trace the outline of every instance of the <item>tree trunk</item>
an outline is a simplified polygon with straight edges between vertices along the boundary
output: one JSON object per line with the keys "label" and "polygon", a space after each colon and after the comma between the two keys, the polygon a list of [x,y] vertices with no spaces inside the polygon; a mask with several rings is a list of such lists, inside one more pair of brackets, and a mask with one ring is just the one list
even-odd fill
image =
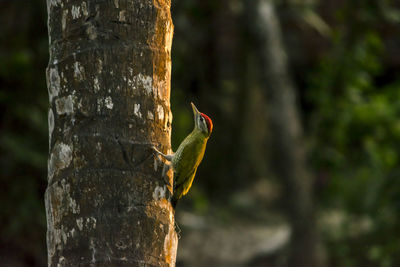
{"label": "tree trunk", "polygon": [[171,63],[170,53],[173,29],[170,13],[170,0],[123,0],[103,1],[89,0],[83,1],[47,0],[50,58],[47,73],[50,106],[49,113],[49,136],[48,187],[46,193],[48,266],[175,266],[177,237],[174,226],[174,213],[168,200],[171,194],[171,188],[166,186],[161,174],[161,163],[151,150],[152,143],[165,152],[170,149],[170,133],[172,116],[170,110],[170,85]]}
{"label": "tree trunk", "polygon": [[271,131],[272,160],[276,175],[280,178],[285,186],[286,203],[292,230],[291,243],[288,266],[305,267],[322,266],[317,251],[316,241],[317,234],[314,215],[312,181],[312,177],[306,165],[306,156],[301,124],[295,100],[295,89],[288,71],[288,65],[281,34],[280,26],[272,0],[259,0],[248,4],[252,31],[254,35],[261,67],[261,81],[264,88],[265,98],[267,104],[266,111]]}

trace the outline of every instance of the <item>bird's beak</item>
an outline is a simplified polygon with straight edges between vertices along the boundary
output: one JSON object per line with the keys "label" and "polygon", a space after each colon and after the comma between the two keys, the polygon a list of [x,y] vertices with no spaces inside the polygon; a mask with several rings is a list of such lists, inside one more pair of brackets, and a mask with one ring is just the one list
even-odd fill
{"label": "bird's beak", "polygon": [[192,101],[191,103],[191,107],[192,105],[193,112],[196,118],[196,115],[199,115],[200,113],[196,107],[193,103]]}

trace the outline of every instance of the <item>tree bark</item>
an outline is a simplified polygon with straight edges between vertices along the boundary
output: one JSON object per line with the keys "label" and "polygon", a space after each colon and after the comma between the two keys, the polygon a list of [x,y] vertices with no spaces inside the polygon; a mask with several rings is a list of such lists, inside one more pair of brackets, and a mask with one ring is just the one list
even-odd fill
{"label": "tree bark", "polygon": [[247,4],[251,31],[255,38],[256,50],[259,56],[261,80],[267,106],[266,112],[271,134],[272,159],[275,173],[285,186],[285,197],[288,215],[292,228],[291,243],[288,266],[304,267],[323,266],[317,251],[317,233],[314,215],[312,181],[312,177],[306,165],[306,155],[300,119],[295,100],[296,89],[288,72],[288,65],[279,22],[273,3],[269,0],[252,1]]}
{"label": "tree bark", "polygon": [[46,191],[48,266],[175,266],[177,239],[174,224],[174,214],[169,199],[172,189],[166,185],[161,175],[163,165],[151,150],[152,143],[166,153],[170,148],[170,136],[172,116],[170,110],[170,86],[171,64],[170,54],[173,31],[169,0],[117,0],[109,1],[89,0],[83,1],[47,0],[50,55],[47,75],[50,105],[49,114],[49,140],[48,187]]}

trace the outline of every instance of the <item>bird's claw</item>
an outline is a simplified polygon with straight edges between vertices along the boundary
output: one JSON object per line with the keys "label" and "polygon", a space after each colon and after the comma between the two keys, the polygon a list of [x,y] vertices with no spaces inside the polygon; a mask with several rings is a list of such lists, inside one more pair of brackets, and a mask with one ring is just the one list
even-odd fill
{"label": "bird's claw", "polygon": [[163,178],[166,185],[171,187],[172,186],[169,180],[169,177],[166,175],[164,175]]}
{"label": "bird's claw", "polygon": [[181,237],[180,232],[181,234],[181,230],[179,226],[175,220],[174,224],[175,228],[175,231],[177,234],[178,239],[182,238]]}

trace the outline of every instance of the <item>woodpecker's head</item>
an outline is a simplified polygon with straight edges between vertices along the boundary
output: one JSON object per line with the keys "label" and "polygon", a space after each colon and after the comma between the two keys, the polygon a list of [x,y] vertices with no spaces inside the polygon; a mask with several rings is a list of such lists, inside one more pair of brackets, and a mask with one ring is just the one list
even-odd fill
{"label": "woodpecker's head", "polygon": [[196,128],[206,135],[208,137],[210,136],[213,128],[213,125],[211,120],[206,114],[199,112],[195,105],[192,103],[191,103],[194,115],[195,128]]}

